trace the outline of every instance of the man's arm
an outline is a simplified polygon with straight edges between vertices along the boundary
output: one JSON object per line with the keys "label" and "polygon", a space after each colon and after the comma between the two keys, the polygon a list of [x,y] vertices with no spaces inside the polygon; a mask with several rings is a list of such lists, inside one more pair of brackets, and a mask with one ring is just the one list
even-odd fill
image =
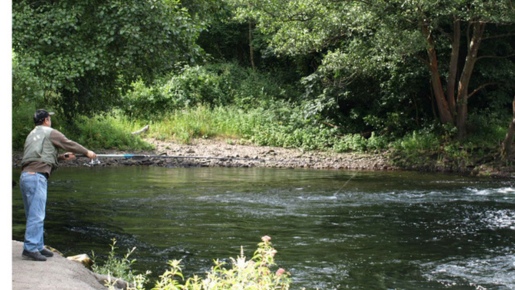
{"label": "man's arm", "polygon": [[[71,151],[66,154],[74,153],[83,154],[87,156],[92,159],[96,158],[96,154],[92,151],[85,148],[85,147],[74,141],[70,140],[63,134],[57,130],[54,129],[50,135],[50,139],[53,145],[64,150]],[[70,156],[66,157],[64,153],[63,155],[59,156],[59,160],[71,160],[75,159],[75,156]]]}

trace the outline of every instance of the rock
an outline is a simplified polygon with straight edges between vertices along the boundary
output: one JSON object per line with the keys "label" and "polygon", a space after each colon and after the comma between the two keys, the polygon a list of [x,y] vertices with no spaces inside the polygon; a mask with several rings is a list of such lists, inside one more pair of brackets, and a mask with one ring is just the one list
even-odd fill
{"label": "rock", "polygon": [[69,260],[74,261],[80,263],[86,267],[87,268],[91,270],[91,268],[93,264],[93,262],[87,254],[78,254],[80,255],[70,256],[66,258]]}
{"label": "rock", "polygon": [[[96,279],[93,273],[81,264],[71,261],[59,255],[55,255],[44,262],[37,262],[23,259],[21,254],[23,250],[23,243],[18,241],[12,241],[12,288],[8,286],[4,285],[3,289],[27,289],[50,290],[67,290],[71,289],[92,290],[106,290],[107,288]],[[9,285],[8,280],[3,283]]]}
{"label": "rock", "polygon": [[[129,287],[129,283],[125,281],[122,279],[116,278],[109,275],[100,274],[96,273],[93,273],[93,274],[100,284],[105,285],[109,285],[113,286],[114,289],[126,289]],[[113,288],[108,288],[111,289]]]}

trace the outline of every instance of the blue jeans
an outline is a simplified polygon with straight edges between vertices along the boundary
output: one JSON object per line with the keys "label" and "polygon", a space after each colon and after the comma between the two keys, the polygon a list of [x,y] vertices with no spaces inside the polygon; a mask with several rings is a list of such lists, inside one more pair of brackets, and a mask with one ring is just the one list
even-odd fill
{"label": "blue jeans", "polygon": [[20,178],[20,187],[24,205],[26,220],[26,228],[24,240],[24,249],[31,252],[41,251],[44,246],[44,224],[47,195],[47,179],[40,174],[22,172]]}

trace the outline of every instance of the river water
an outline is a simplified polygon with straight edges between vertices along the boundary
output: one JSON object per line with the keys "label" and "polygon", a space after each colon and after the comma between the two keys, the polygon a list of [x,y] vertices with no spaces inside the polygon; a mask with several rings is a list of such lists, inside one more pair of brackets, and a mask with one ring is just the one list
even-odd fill
{"label": "river water", "polygon": [[[47,209],[45,243],[68,255],[94,252],[100,260],[108,254],[112,237],[117,240],[117,254],[124,255],[131,247],[137,247],[131,257],[137,260],[133,268],[141,272],[152,270],[154,278],[166,271],[168,259],[182,259],[186,278],[210,270],[213,259],[229,260],[238,256],[242,246],[246,256],[251,257],[262,237],[269,234],[276,251],[276,263],[292,274],[292,289],[435,289],[515,289],[515,188],[511,182],[451,175],[407,172],[379,172],[254,168],[169,168],[141,167],[92,167],[59,169],[50,179]],[[23,241],[24,215],[19,186],[13,189],[13,239]],[[13,178],[18,181],[19,169],[13,169]]]}

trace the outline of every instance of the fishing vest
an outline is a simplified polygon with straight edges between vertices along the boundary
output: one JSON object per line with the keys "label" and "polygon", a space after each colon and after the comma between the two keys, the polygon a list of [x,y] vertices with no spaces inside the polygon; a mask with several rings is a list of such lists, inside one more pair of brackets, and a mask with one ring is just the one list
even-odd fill
{"label": "fishing vest", "polygon": [[57,148],[53,145],[50,139],[50,135],[53,130],[55,130],[50,127],[39,125],[34,128],[27,137],[24,146],[24,154],[22,160],[22,166],[31,162],[43,162],[55,168],[58,166],[58,152]]}

